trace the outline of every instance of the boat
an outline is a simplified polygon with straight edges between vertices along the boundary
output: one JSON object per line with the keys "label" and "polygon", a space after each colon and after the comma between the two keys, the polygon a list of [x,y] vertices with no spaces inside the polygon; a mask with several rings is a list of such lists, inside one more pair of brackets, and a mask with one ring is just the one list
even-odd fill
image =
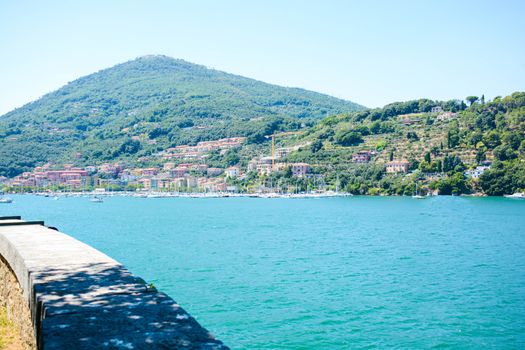
{"label": "boat", "polygon": [[417,183],[416,181],[415,187],[415,191],[413,196],[412,197],[412,198],[417,199],[425,199],[426,197],[419,194],[418,195],[417,188]]}
{"label": "boat", "polygon": [[516,193],[515,193],[511,195],[504,195],[504,197],[514,199],[525,199],[525,194],[523,193],[518,193],[520,192]]}
{"label": "boat", "polygon": [[0,199],[0,203],[11,203],[14,201],[10,198],[6,197],[1,197]]}
{"label": "boat", "polygon": [[90,199],[90,202],[97,203],[101,203],[103,202],[102,198],[96,197],[94,197]]}

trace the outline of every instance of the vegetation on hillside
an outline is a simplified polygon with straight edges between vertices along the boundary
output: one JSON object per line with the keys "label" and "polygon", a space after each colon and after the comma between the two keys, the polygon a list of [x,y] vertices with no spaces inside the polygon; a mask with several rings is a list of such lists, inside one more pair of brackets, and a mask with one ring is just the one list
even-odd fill
{"label": "vegetation on hillside", "polygon": [[[383,108],[350,113],[327,117],[310,129],[299,142],[309,141],[309,145],[289,156],[288,161],[302,161],[316,165],[317,171],[325,175],[325,180],[335,186],[336,177],[341,188],[356,194],[414,194],[417,181],[422,191],[437,191],[441,194],[462,194],[482,191],[490,195],[502,195],[525,189],[525,93],[517,92],[504,98],[498,97],[489,102],[471,95],[468,99],[469,106],[462,101],[433,101],[425,99],[391,104]],[[407,175],[390,175],[385,173],[384,163],[394,159],[407,159],[413,174]],[[465,178],[464,172],[488,161],[492,162],[492,167],[477,180]],[[356,164],[352,162],[352,154],[361,150],[377,152],[370,164]],[[432,112],[432,107],[442,107],[436,112]]]}
{"label": "vegetation on hillside", "polygon": [[315,120],[337,113],[364,109],[357,104],[306,90],[276,86],[163,56],[145,56],[78,79],[36,101],[10,112],[0,118],[0,175],[11,177],[48,161],[63,162],[74,162],[80,165],[90,164],[119,159],[132,160],[148,156],[168,147],[236,136],[248,136],[250,143],[265,142],[264,136],[279,130],[293,130],[313,125]]}
{"label": "vegetation on hillside", "polygon": [[[269,135],[282,131],[301,131],[300,135],[279,139],[277,146],[294,146],[298,149],[279,161],[310,163],[313,175],[300,180],[292,178],[288,169],[266,176],[248,175],[245,180],[228,180],[243,189],[256,184],[278,184],[280,188],[292,188],[296,191],[324,186],[357,194],[414,194],[417,185],[420,192],[434,191],[442,194],[485,193],[491,195],[500,195],[525,190],[525,93],[519,92],[487,102],[484,97],[469,96],[462,100],[436,101],[425,99],[393,103],[377,109],[366,109],[354,103],[300,89],[279,87],[162,56],[145,56],[79,79],[36,101],[0,117],[0,175],[11,177],[50,161],[60,164],[70,163],[81,166],[120,161],[127,166],[160,166],[164,160],[158,154],[170,147],[229,137],[246,136],[246,142],[240,147],[223,152],[216,150],[207,155],[206,162],[209,167],[225,167],[239,164],[244,168],[251,158],[270,154]],[[387,174],[384,166],[389,160],[409,160],[410,174]],[[351,156],[358,151],[370,151],[374,154],[368,164],[355,164]],[[492,166],[477,179],[466,177],[464,172],[489,162]]]}

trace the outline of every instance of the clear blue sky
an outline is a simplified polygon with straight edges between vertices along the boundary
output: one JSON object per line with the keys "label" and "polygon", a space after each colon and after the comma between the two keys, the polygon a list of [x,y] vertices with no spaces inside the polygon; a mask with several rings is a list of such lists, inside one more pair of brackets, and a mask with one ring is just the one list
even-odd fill
{"label": "clear blue sky", "polygon": [[145,54],[163,54],[233,73],[281,85],[302,87],[358,102],[370,107],[381,106],[390,102],[425,97],[436,99],[462,98],[470,94],[492,97],[525,89],[525,1],[386,0],[382,1],[321,0],[201,1],[110,0],[62,1],[0,0],[0,114],[22,105],[81,76]]}

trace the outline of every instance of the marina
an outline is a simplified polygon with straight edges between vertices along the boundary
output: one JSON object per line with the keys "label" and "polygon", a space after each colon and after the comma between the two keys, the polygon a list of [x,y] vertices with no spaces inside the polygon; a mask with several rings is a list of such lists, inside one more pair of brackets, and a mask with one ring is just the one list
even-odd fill
{"label": "marina", "polygon": [[354,195],[347,193],[331,192],[293,193],[274,193],[276,192],[246,194],[238,193],[216,192],[197,193],[179,192],[106,192],[95,191],[93,192],[54,192],[50,193],[46,192],[42,193],[28,194],[43,197],[49,197],[55,200],[64,197],[83,197],[90,198],[92,202],[103,202],[102,197],[121,197],[150,198],[287,198],[294,199],[317,198],[342,197],[350,197]]}

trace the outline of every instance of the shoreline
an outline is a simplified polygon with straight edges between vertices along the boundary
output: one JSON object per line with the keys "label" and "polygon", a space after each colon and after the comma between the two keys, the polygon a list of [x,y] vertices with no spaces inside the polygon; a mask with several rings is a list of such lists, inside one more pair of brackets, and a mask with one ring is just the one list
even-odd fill
{"label": "shoreline", "polygon": [[[355,196],[360,197],[415,197],[410,195],[354,195],[350,193],[329,191],[320,193],[298,193],[294,194],[286,193],[235,193],[217,192],[199,193],[177,192],[140,192],[120,191],[114,192],[87,191],[83,192],[34,192],[12,193],[5,193],[1,196],[5,197],[9,195],[31,195],[45,197],[50,197],[56,200],[63,197],[105,198],[106,197],[124,197],[147,198],[276,198],[295,199],[318,198],[351,197]],[[456,197],[473,197],[478,198],[482,197],[501,198],[509,198],[509,195],[495,196],[491,196],[480,193],[475,193],[471,194],[451,195],[427,195],[416,199],[423,199],[435,197],[445,197],[449,196]]]}
{"label": "shoreline", "polygon": [[62,197],[84,197],[88,198],[101,197],[125,197],[148,198],[316,198],[339,197],[350,197],[354,195],[348,193],[333,192],[317,193],[304,193],[292,194],[270,193],[257,193],[253,194],[241,193],[210,192],[206,193],[169,192],[128,192],[124,191],[120,192],[104,192],[91,191],[87,192],[54,192],[16,193],[12,195],[30,195],[59,198]]}

